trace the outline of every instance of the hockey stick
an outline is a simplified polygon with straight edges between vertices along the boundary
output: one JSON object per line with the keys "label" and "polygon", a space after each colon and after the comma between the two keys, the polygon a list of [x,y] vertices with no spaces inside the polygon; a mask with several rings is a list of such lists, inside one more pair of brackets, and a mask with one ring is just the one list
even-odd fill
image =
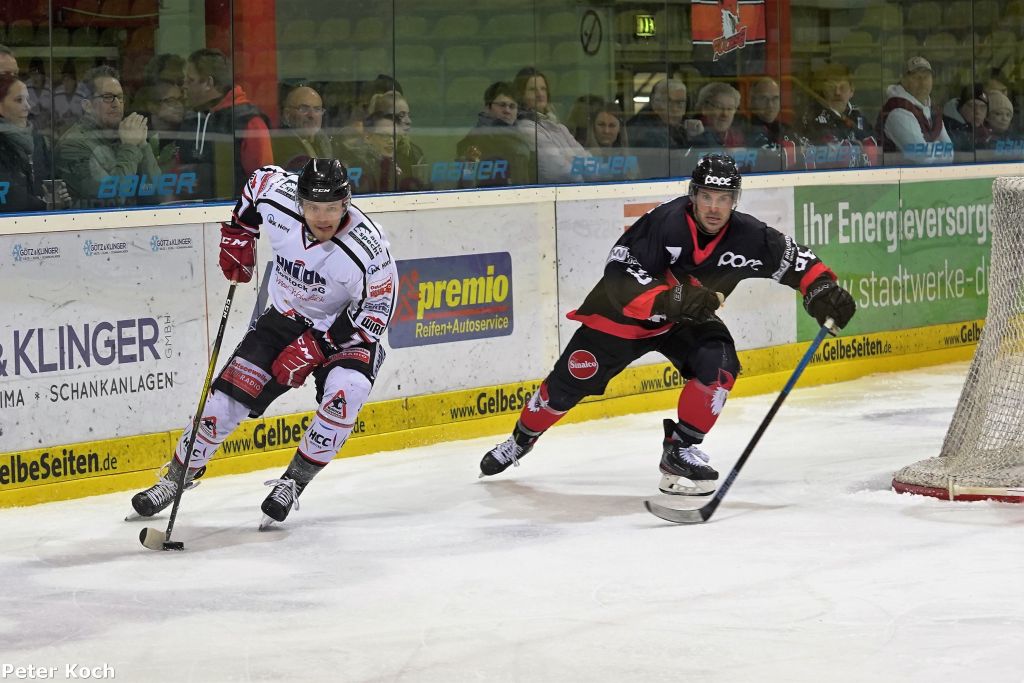
{"label": "hockey stick", "polygon": [[177,482],[177,488],[165,532],[147,526],[140,532],[139,539],[144,546],[152,550],[184,550],[183,542],[170,540],[177,513],[185,486],[185,481],[192,452],[200,426],[215,367],[238,282],[232,281],[229,288],[223,310],[218,332],[213,346],[206,376],[198,407],[192,422],[192,430],[187,445],[184,464]]}
{"label": "hockey stick", "polygon": [[828,318],[815,337],[767,414],[758,427],[754,435],[729,473],[710,501],[699,509],[682,510],[663,506],[650,500],[644,502],[646,509],[656,516],[667,521],[679,524],[696,524],[708,521],[726,495],[737,476],[789,393],[796,383],[827,334],[834,334],[834,320]]}

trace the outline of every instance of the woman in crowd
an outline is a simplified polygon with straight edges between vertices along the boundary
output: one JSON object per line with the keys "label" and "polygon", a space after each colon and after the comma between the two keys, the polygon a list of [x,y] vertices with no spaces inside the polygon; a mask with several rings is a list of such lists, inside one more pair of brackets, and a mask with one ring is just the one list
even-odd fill
{"label": "woman in crowd", "polygon": [[379,191],[387,191],[394,188],[400,191],[424,190],[428,182],[424,172],[426,168],[422,149],[411,140],[412,119],[409,106],[404,96],[395,90],[374,95],[370,100],[369,113],[364,125],[367,140],[380,157]]}
{"label": "woman in crowd", "polygon": [[[50,150],[43,137],[31,127],[29,122],[30,104],[28,88],[24,82],[10,74],[1,74],[0,79],[0,212],[24,212],[44,210],[53,206],[53,201],[44,190],[43,180],[52,177],[52,167]],[[67,199],[67,189],[59,182],[58,199],[61,204]]]}
{"label": "woman in crowd", "polygon": [[623,120],[623,112],[616,102],[608,102],[597,107],[591,114],[586,133],[586,145],[588,153],[597,159],[599,172],[595,175],[587,175],[588,180],[614,180],[631,179],[637,176],[636,163],[628,164],[629,151],[628,133]]}
{"label": "woman in crowd", "polygon": [[551,103],[548,79],[543,73],[531,66],[519,70],[513,82],[519,108],[517,125],[522,131],[537,156],[539,183],[573,182],[581,180],[581,175],[574,167],[575,160],[589,158],[588,154],[565,126],[559,122]]}

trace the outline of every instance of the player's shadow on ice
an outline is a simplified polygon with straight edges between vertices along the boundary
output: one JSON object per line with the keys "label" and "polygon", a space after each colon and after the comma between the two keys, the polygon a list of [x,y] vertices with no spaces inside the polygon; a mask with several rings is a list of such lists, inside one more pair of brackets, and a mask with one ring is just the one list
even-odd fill
{"label": "player's shadow on ice", "polygon": [[555,490],[549,485],[539,488],[521,481],[503,480],[481,482],[490,498],[480,501],[493,509],[488,518],[519,520],[547,523],[584,523],[603,518],[633,515],[642,510],[643,497],[638,495],[598,494]]}

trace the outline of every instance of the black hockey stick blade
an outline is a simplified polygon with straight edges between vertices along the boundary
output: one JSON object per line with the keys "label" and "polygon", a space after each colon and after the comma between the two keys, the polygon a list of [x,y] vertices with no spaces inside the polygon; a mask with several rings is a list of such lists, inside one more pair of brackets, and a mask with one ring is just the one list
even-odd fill
{"label": "black hockey stick blade", "polygon": [[184,550],[184,543],[179,541],[168,541],[166,533],[163,531],[149,527],[147,527],[140,532],[139,539],[143,546],[152,550]]}
{"label": "black hockey stick blade", "polygon": [[720,485],[709,502],[697,510],[680,510],[666,507],[648,500],[644,502],[646,509],[661,519],[678,524],[695,524],[705,522],[709,520],[731,487],[739,473],[777,412],[807,366],[826,335],[834,333],[834,321],[829,317],[809,346],[767,414],[758,427],[750,441],[729,473]]}
{"label": "black hockey stick blade", "polygon": [[683,510],[666,507],[647,499],[644,503],[647,510],[654,515],[666,521],[678,524],[694,524],[706,522],[710,515],[704,515],[704,508]]}

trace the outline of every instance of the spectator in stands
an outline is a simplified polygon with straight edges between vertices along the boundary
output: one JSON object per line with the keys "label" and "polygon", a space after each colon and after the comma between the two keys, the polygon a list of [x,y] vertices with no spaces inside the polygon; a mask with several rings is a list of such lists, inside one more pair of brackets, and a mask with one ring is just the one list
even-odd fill
{"label": "spectator in stands", "polygon": [[201,49],[192,53],[186,62],[184,90],[187,105],[193,110],[187,114],[183,126],[193,138],[182,151],[183,166],[197,174],[197,198],[234,198],[238,186],[255,170],[274,161],[269,132],[269,119],[255,104],[251,103],[241,86],[232,84],[231,66],[223,53],[215,49]]}
{"label": "spectator in stands", "polygon": [[154,183],[160,172],[152,150],[147,143],[148,129],[147,120],[136,112],[124,116],[124,94],[117,72],[109,65],[91,68],[84,78],[87,95],[83,102],[84,116],[61,136],[57,144],[57,174],[66,180],[72,197],[80,207],[132,204],[139,203],[138,192],[121,192],[121,179],[127,176],[136,176],[142,182]]}
{"label": "spectator in stands", "polygon": [[518,109],[513,86],[509,82],[499,81],[490,85],[484,92],[484,109],[479,113],[476,126],[459,142],[456,149],[457,159],[461,161],[478,161],[504,162],[507,166],[507,172],[494,174],[489,178],[477,181],[475,186],[482,187],[530,184],[535,177],[535,166],[530,144],[516,124]]}
{"label": "spectator in stands", "polygon": [[989,98],[980,82],[964,87],[957,98],[950,99],[943,107],[943,122],[956,152],[972,152],[976,149],[984,149],[989,146],[992,133],[984,123],[988,113]]}
{"label": "spectator in stands", "polygon": [[61,71],[61,83],[54,89],[53,108],[53,116],[54,134],[58,136],[81,118],[84,114],[83,103],[87,94],[86,86],[78,80],[74,60],[69,59],[64,62]]}
{"label": "spectator in stands", "polygon": [[778,83],[770,77],[766,76],[755,81],[748,92],[750,116],[746,123],[746,130],[744,134],[747,144],[753,147],[776,148],[784,142],[795,142],[798,138],[793,128],[781,121],[779,117],[781,109],[781,95]]}
{"label": "spectator in stands", "polygon": [[887,93],[888,98],[883,105],[877,127],[883,139],[883,150],[888,153],[902,153],[904,160],[915,163],[941,163],[952,161],[952,145],[938,108],[932,105],[933,72],[930,64],[924,57],[916,56],[908,60],[900,83],[889,86]]}
{"label": "spectator in stands", "polygon": [[702,87],[698,95],[697,107],[704,130],[702,134],[691,139],[694,147],[710,147],[725,148],[744,147],[745,138],[742,130],[734,124],[735,114],[739,107],[741,98],[740,93],[731,85],[721,82],[711,82]]}
{"label": "spectator in stands", "polygon": [[623,121],[623,112],[616,102],[610,102],[601,105],[592,112],[585,139],[586,145],[595,156],[613,153],[609,150],[621,150],[629,147],[629,136],[626,126]]}
{"label": "spectator in stands", "polygon": [[18,63],[12,50],[5,45],[0,44],[0,75],[4,74],[8,74],[16,76],[20,74]]}
{"label": "spectator in stands", "polygon": [[539,183],[571,182],[581,180],[581,175],[573,170],[575,159],[590,157],[566,127],[559,122],[551,103],[549,81],[545,74],[533,67],[525,67],[518,72],[513,83],[519,110],[516,126],[522,131],[531,147],[536,152]]}
{"label": "spectator in stands", "polygon": [[812,103],[802,116],[801,127],[803,135],[813,144],[838,144],[846,141],[851,143],[861,141],[873,136],[873,131],[865,116],[851,101],[855,93],[849,70],[846,66],[839,64],[828,64],[814,75],[814,89],[820,100]]}
{"label": "spectator in stands", "polygon": [[44,62],[41,58],[35,57],[30,60],[25,82],[28,89],[31,106],[30,117],[35,128],[41,130],[48,130],[51,125],[52,117],[53,95],[50,81],[46,73]]}
{"label": "spectator in stands", "polygon": [[143,89],[139,99],[144,114],[148,120],[149,133],[148,140],[162,171],[166,173],[176,173],[180,171],[182,147],[188,142],[182,129],[185,111],[183,88],[171,81],[159,81]]}
{"label": "spectator in stands", "polygon": [[333,143],[339,158],[348,166],[356,184],[356,193],[374,193],[396,191],[413,191],[425,188],[428,180],[422,151],[409,137],[412,127],[412,118],[408,104],[404,97],[396,91],[386,91],[372,96],[367,106],[369,113],[360,126],[345,127],[343,136]]}
{"label": "spectator in stands", "polygon": [[623,119],[623,112],[617,103],[610,102],[602,105],[592,112],[585,142],[587,150],[598,162],[597,172],[586,176],[586,180],[619,180],[637,178],[638,170],[635,156],[630,155],[628,132]]}
{"label": "spectator in stands", "polygon": [[52,168],[49,148],[41,134],[32,128],[29,120],[30,100],[26,84],[10,73],[2,73],[0,77],[0,190],[0,213],[37,211],[53,207],[52,200],[48,203],[43,180],[52,177]]}
{"label": "spectator in stands", "polygon": [[275,163],[284,169],[299,172],[310,158],[334,158],[333,142],[331,138],[323,129],[324,111],[322,96],[310,85],[298,85],[290,90],[283,99],[281,115],[282,129],[276,132],[272,140]]}
{"label": "spectator in stands", "polygon": [[1013,126],[1014,111],[1012,102],[1007,95],[993,90],[987,93],[989,101],[988,111],[985,123],[992,132],[992,145],[999,141],[1020,139],[1020,136]]}
{"label": "spectator in stands", "polygon": [[703,125],[695,119],[684,122],[687,106],[687,88],[681,81],[673,78],[658,81],[651,90],[650,99],[637,113],[625,123],[631,145],[637,147],[668,149],[687,148],[691,146],[690,138],[703,133]]}

